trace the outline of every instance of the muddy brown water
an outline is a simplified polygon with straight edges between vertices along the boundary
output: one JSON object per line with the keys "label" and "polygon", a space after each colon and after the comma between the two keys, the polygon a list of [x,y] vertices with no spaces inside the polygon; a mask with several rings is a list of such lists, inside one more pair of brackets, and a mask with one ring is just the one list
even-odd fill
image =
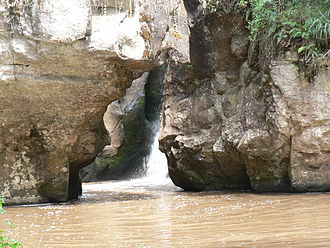
{"label": "muddy brown water", "polygon": [[6,207],[6,213],[0,216],[3,220],[8,219],[16,224],[18,228],[11,230],[1,222],[0,229],[4,229],[23,243],[25,247],[132,247],[143,248],[150,247],[154,248],[163,247],[261,247],[330,247],[330,194],[255,194],[244,192],[184,192],[169,183],[158,185],[142,180],[95,183],[84,184],[84,193],[82,198],[78,201],[67,204]]}

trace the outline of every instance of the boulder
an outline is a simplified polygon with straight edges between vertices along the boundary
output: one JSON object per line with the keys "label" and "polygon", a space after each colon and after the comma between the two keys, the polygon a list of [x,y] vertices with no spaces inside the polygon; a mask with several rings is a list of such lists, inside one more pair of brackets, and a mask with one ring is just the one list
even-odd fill
{"label": "boulder", "polygon": [[160,149],[167,154],[170,176],[175,184],[187,190],[246,189],[250,187],[249,179],[244,161],[236,147],[242,135],[241,111],[239,103],[240,93],[243,83],[240,79],[240,72],[246,58],[248,47],[248,31],[246,27],[246,22],[242,14],[233,10],[226,12],[215,12],[209,11],[196,1],[186,1],[188,13],[190,17],[191,45],[190,49],[191,63],[183,65],[171,64],[165,82],[165,99],[160,138]]}

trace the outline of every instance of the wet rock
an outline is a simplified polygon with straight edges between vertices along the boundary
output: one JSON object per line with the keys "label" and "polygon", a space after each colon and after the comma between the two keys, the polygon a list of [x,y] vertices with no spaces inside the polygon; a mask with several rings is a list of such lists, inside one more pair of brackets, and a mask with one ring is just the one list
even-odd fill
{"label": "wet rock", "polygon": [[155,133],[153,123],[155,120],[159,120],[160,111],[163,99],[163,84],[166,66],[162,66],[144,74],[138,79],[134,80],[131,86],[127,89],[124,97],[110,104],[103,118],[110,140],[110,144],[105,146],[102,152],[98,155],[93,163],[81,169],[80,174],[85,182],[105,180],[110,180],[127,179],[144,175],[145,171],[145,162],[150,152]]}
{"label": "wet rock", "polygon": [[166,65],[157,68],[149,72],[148,79],[145,85],[145,114],[146,118],[149,122],[153,122],[159,119],[161,111],[164,98],[163,96],[164,86],[164,81],[166,73]]}

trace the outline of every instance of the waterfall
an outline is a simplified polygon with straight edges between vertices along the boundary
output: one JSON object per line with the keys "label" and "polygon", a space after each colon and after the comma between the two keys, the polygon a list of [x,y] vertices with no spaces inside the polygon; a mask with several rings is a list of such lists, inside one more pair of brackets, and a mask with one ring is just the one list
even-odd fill
{"label": "waterfall", "polygon": [[168,172],[167,159],[164,153],[162,153],[159,149],[159,144],[158,140],[159,136],[159,120],[158,120],[151,123],[153,134],[153,138],[150,152],[149,156],[145,159],[144,166],[144,179],[151,183],[160,184],[166,183],[170,180],[168,176]]}
{"label": "waterfall", "polygon": [[157,190],[161,189],[162,192],[171,192],[180,190],[180,188],[176,187],[173,183],[168,175],[168,171],[167,160],[166,156],[159,149],[159,119],[148,123],[152,131],[152,137],[150,147],[150,153],[145,159],[143,166],[143,171],[136,176],[128,180],[123,180],[109,181],[95,184],[85,184],[84,189],[85,197],[88,196],[88,192],[98,190],[96,191],[118,190],[122,191],[123,190],[127,191],[132,190],[135,192],[142,191],[142,192],[146,191]]}

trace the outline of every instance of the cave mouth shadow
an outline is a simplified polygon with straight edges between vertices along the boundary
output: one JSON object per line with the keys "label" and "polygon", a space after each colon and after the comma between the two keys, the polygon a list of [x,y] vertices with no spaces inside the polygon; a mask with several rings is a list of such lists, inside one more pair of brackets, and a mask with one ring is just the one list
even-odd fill
{"label": "cave mouth shadow", "polygon": [[[96,156],[95,160],[91,161],[87,166],[79,164],[79,172],[83,183],[94,182],[99,182],[113,180],[126,180],[138,178],[145,176],[147,171],[147,162],[150,158],[155,138],[159,129],[160,116],[162,109],[164,97],[164,82],[167,69],[167,65],[165,64],[145,73],[133,81],[131,86],[126,91],[126,95],[109,104],[106,110],[102,115],[102,124],[106,131],[104,135],[108,138],[108,141]],[[78,195],[79,190],[72,191],[70,199]],[[75,168],[72,168],[73,173],[76,173]],[[72,182],[73,186],[75,178]]]}
{"label": "cave mouth shadow", "polygon": [[95,160],[95,157],[92,158],[83,160],[78,160],[70,164],[69,169],[69,176],[68,195],[68,200],[77,200],[82,194],[82,181],[79,172],[81,168],[85,167],[91,163]]}

